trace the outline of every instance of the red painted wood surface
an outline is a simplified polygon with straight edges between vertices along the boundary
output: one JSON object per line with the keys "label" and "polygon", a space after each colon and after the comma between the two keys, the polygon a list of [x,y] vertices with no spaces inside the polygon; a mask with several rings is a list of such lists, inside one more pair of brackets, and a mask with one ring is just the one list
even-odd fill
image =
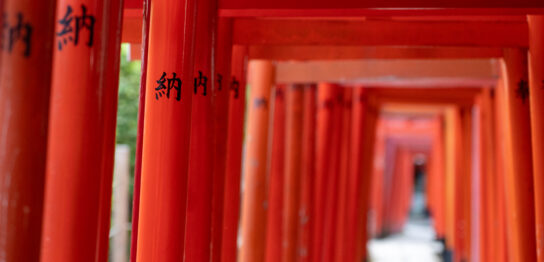
{"label": "red painted wood surface", "polygon": [[308,9],[326,10],[359,9],[388,9],[392,8],[405,9],[424,9],[447,8],[507,8],[516,7],[521,8],[540,7],[544,7],[543,3],[533,0],[524,0],[520,1],[508,0],[493,1],[487,0],[477,0],[473,1],[467,0],[461,0],[454,2],[441,0],[437,1],[426,0],[420,1],[404,1],[398,0],[376,1],[370,1],[344,0],[332,2],[323,0],[316,1],[302,0],[294,2],[286,0],[268,1],[256,2],[248,0],[220,0],[220,7],[224,9],[256,9],[273,10],[284,9],[298,11]]}
{"label": "red painted wood surface", "polygon": [[335,101],[337,94],[337,87],[331,84],[320,83],[317,88],[317,95],[316,138],[316,142],[315,173],[313,217],[315,218],[313,225],[313,241],[311,249],[311,256],[315,261],[319,261],[324,258],[322,254],[324,247],[325,214],[331,211],[326,209],[325,202],[326,200],[328,180],[331,174],[330,171],[332,165],[328,150],[332,150],[332,140],[334,124],[334,113]]}
{"label": "red painted wood surface", "polygon": [[502,57],[502,49],[498,48],[482,47],[402,47],[380,46],[354,46],[350,45],[344,46],[322,45],[274,45],[266,46],[256,45],[250,47],[250,58],[255,59],[286,60],[326,60],[351,59],[419,59],[474,58],[497,58]]}
{"label": "red painted wood surface", "polygon": [[244,115],[246,104],[246,74],[247,48],[239,47],[233,47],[232,54],[232,80],[229,86],[229,102],[228,119],[227,152],[225,181],[224,204],[223,234],[222,238],[221,261],[232,262],[236,261],[237,253],[237,241],[239,220],[240,202],[240,186],[242,158],[242,148],[244,129]]}
{"label": "red painted wood surface", "polygon": [[[134,178],[133,192],[131,236],[130,257],[130,262],[135,262],[137,255],[137,244],[139,219],[140,199],[141,179],[142,161],[144,130],[145,105],[147,76],[147,66],[149,47],[150,10],[150,5],[152,0],[146,0],[144,3],[142,25],[143,27],[141,40],[143,44],[141,44],[143,52],[142,56],[140,84],[138,108],[138,120],[135,155]],[[126,21],[126,16],[124,18]]]}
{"label": "red painted wood surface", "polygon": [[302,151],[303,139],[304,93],[305,86],[301,84],[287,86],[286,93],[285,136],[284,189],[282,239],[281,261],[288,262],[292,262],[299,261],[299,251],[298,242],[300,231],[300,211],[302,164],[303,155]]}
{"label": "red painted wood surface", "polygon": [[543,103],[544,95],[544,16],[528,16],[529,30],[529,93],[531,120],[533,167],[535,209],[536,217],[535,221],[537,257],[539,262],[544,261],[544,168],[544,164],[542,160],[544,155],[544,121],[541,119],[544,112],[544,107]]}
{"label": "red painted wood surface", "polygon": [[193,82],[186,83],[185,88],[192,88],[192,103],[190,129],[189,156],[189,161],[187,181],[187,204],[186,209],[184,261],[210,261],[212,216],[213,169],[217,166],[213,164],[214,141],[213,96],[217,87],[215,81],[215,69],[212,65],[215,45],[214,41],[217,22],[215,0],[207,0],[198,2],[196,7],[194,52],[195,56],[193,72]]}
{"label": "red painted wood surface", "polygon": [[346,261],[347,255],[347,242],[348,236],[352,233],[350,228],[347,227],[348,223],[348,210],[347,201],[349,190],[349,179],[351,140],[351,128],[353,99],[353,88],[348,86],[344,88],[343,97],[341,104],[341,115],[342,113],[340,144],[340,151],[339,156],[340,158],[338,174],[337,195],[337,204],[335,241],[333,249],[334,251],[334,261]]}
{"label": "red painted wood surface", "polygon": [[282,19],[237,19],[234,24],[234,33],[233,40],[235,44],[252,45],[368,45],[372,46],[381,45],[387,45],[402,46],[406,45],[419,46],[459,46],[474,47],[478,46],[493,47],[528,47],[528,31],[526,22],[466,21],[462,22],[396,21],[364,21],[320,20],[314,19],[304,20]]}
{"label": "red painted wood surface", "polygon": [[[180,261],[183,257],[187,178],[192,90],[193,74],[193,32],[195,3],[191,1],[152,1],[151,5],[148,61],[145,106],[145,115],[142,164],[137,261]],[[161,89],[160,81],[171,79],[171,89]],[[162,83],[168,88],[168,80]],[[172,35],[171,32],[184,32]],[[185,23],[172,22],[174,21],[185,21]],[[170,94],[166,96],[168,90]]]}
{"label": "red painted wood surface", "polygon": [[270,168],[268,182],[268,208],[266,226],[266,251],[265,260],[270,262],[281,261],[282,255],[283,228],[284,198],[285,163],[286,141],[286,94],[288,87],[285,85],[277,85],[275,89],[272,125],[269,127],[272,133]]}
{"label": "red painted wood surface", "polygon": [[217,26],[216,54],[214,62],[216,71],[214,83],[215,85],[213,95],[214,143],[213,147],[214,157],[213,181],[212,226],[211,253],[212,261],[216,262],[221,261],[223,232],[225,188],[225,182],[227,167],[227,155],[229,112],[231,73],[232,41],[231,37],[232,33],[232,21],[227,18],[219,18]]}
{"label": "red painted wood surface", "polygon": [[314,236],[313,225],[316,219],[314,215],[314,188],[315,180],[316,134],[316,85],[312,84],[307,84],[304,89],[303,113],[302,150],[301,185],[301,193],[299,210],[300,218],[300,229],[298,245],[299,261],[313,261],[311,250],[311,246],[314,240]]}
{"label": "red painted wood surface", "polygon": [[502,75],[504,82],[505,105],[506,127],[504,136],[506,141],[506,158],[507,163],[506,184],[507,211],[508,221],[511,226],[508,234],[511,253],[509,254],[512,261],[536,261],[534,196],[531,140],[526,138],[531,137],[529,106],[529,100],[527,96],[528,86],[527,64],[526,49],[507,49],[505,53],[504,60],[502,64]]}
{"label": "red painted wood surface", "polygon": [[[2,48],[0,52],[0,127],[0,176],[0,211],[0,236],[0,258],[6,261],[38,261],[40,257],[40,248],[42,228],[44,186],[46,170],[46,159],[50,92],[52,72],[52,51],[54,40],[55,21],[54,17],[56,1],[0,1],[0,11],[4,16],[2,20],[7,28],[3,28]],[[7,47],[8,37],[7,30],[16,30],[20,14],[21,29],[19,38],[13,36],[13,44],[11,50]],[[30,40],[27,44],[25,38]]]}
{"label": "red painted wood surface", "polygon": [[363,126],[364,131],[362,141],[363,146],[362,155],[362,174],[359,182],[357,210],[357,223],[355,227],[356,242],[355,258],[357,262],[367,258],[368,254],[366,244],[368,237],[367,223],[370,193],[371,175],[374,158],[373,154],[374,150],[374,143],[376,135],[376,125],[378,114],[375,103],[376,102],[374,97],[369,97],[365,106],[365,118]]}
{"label": "red painted wood surface", "polygon": [[[41,261],[70,261],[83,259],[89,261],[103,261],[107,259],[110,222],[110,213],[118,88],[120,46],[121,38],[120,34],[122,15],[122,7],[120,1],[86,1],[69,0],[57,2],[57,25],[54,57],[49,130],[46,190]],[[75,24],[78,21],[87,26],[71,35],[59,35],[63,28],[61,21],[69,12]]]}
{"label": "red painted wood surface", "polygon": [[238,257],[240,262],[259,261],[263,261],[265,256],[265,243],[266,207],[267,177],[268,161],[269,113],[271,102],[270,97],[273,83],[275,79],[274,74],[274,66],[270,61],[262,60],[253,60],[249,62],[248,71],[248,81],[250,90],[251,90],[248,103],[247,133],[246,133],[244,165],[243,169],[244,179],[244,188],[242,202],[241,222],[242,246]]}

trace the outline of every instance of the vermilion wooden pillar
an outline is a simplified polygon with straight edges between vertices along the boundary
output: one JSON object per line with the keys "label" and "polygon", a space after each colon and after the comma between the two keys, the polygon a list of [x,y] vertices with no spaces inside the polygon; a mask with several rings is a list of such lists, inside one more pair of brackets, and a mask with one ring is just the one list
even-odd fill
{"label": "vermilion wooden pillar", "polygon": [[529,82],[531,125],[533,164],[534,187],[535,193],[534,197],[535,201],[536,225],[535,229],[537,235],[536,239],[537,257],[539,262],[544,262],[544,121],[542,117],[544,113],[544,22],[544,16],[538,16],[528,16],[529,28]]}
{"label": "vermilion wooden pillar", "polygon": [[326,213],[331,211],[325,209],[326,189],[331,166],[330,153],[332,142],[334,123],[333,119],[336,94],[338,89],[334,85],[325,83],[320,83],[317,88],[317,97],[316,136],[315,176],[313,213],[314,220],[313,227],[313,241],[311,249],[311,256],[314,261],[323,261],[322,253],[324,246],[324,229],[325,221],[324,217]]}
{"label": "vermilion wooden pillar", "polygon": [[57,26],[55,43],[48,143],[47,172],[42,249],[41,261],[107,261],[110,215],[111,195],[118,91],[120,45],[121,39],[120,32],[122,16],[122,1],[68,0],[57,2]]}
{"label": "vermilion wooden pillar", "polygon": [[219,18],[217,26],[217,38],[215,42],[215,55],[214,60],[216,72],[214,82],[215,86],[213,95],[214,146],[213,144],[214,154],[213,182],[212,219],[212,225],[211,254],[213,262],[217,262],[221,261],[223,231],[225,182],[227,159],[227,152],[228,136],[230,88],[231,78],[232,34],[232,20],[228,18]]}
{"label": "vermilion wooden pillar", "polygon": [[147,66],[149,46],[149,36],[150,8],[151,0],[143,1],[142,38],[142,47],[143,51],[142,58],[139,96],[138,109],[138,120],[136,144],[135,155],[134,178],[132,210],[132,225],[130,255],[130,262],[136,262],[137,247],[140,201],[141,178],[142,162],[143,139],[145,108],[146,89],[147,79]]}
{"label": "vermilion wooden pillar", "polygon": [[195,5],[193,0],[185,1],[152,1],[151,5],[146,94],[145,101],[145,115],[142,164],[137,261],[179,261],[183,259],[187,176],[189,153],[189,144],[193,73],[193,32]]}
{"label": "vermilion wooden pillar", "polygon": [[360,181],[357,185],[359,187],[358,192],[357,224],[355,228],[356,240],[356,261],[362,261],[368,257],[367,247],[368,234],[367,229],[367,221],[370,192],[369,188],[371,184],[371,175],[374,158],[373,154],[375,145],[374,143],[376,135],[376,124],[378,117],[377,105],[376,105],[374,97],[369,96],[366,101],[365,116],[365,121],[363,127],[364,130],[362,143],[363,147],[362,154],[362,169]]}
{"label": "vermilion wooden pillar", "polygon": [[505,160],[506,152],[506,141],[505,137],[506,121],[505,94],[504,82],[503,79],[499,79],[495,88],[494,110],[495,114],[494,118],[496,127],[494,137],[496,148],[494,155],[496,175],[495,184],[497,216],[496,224],[494,225],[497,232],[497,251],[495,249],[497,261],[503,262],[509,260],[511,250],[509,250],[508,239],[507,235],[511,226],[507,220],[507,214],[509,211],[506,205],[506,173],[507,165]]}
{"label": "vermilion wooden pillar", "polygon": [[213,149],[214,131],[213,110],[212,99],[217,87],[214,67],[212,67],[213,60],[212,51],[214,47],[213,40],[216,36],[215,32],[217,20],[216,0],[196,1],[194,55],[193,82],[186,82],[185,88],[192,88],[192,103],[190,129],[189,158],[187,181],[187,198],[184,249],[184,261],[206,261],[210,260],[213,178],[213,169],[216,165],[209,163],[214,161]]}
{"label": "vermilion wooden pillar", "polygon": [[247,133],[246,133],[244,166],[243,170],[244,180],[244,188],[242,202],[241,224],[242,238],[242,245],[239,258],[241,262],[258,261],[263,261],[265,253],[266,198],[267,192],[267,185],[266,181],[268,162],[267,164],[268,145],[270,97],[271,89],[275,79],[274,65],[270,61],[262,60],[253,60],[249,62],[248,75],[249,86],[251,90],[248,105]]}
{"label": "vermilion wooden pillar", "polygon": [[240,201],[240,180],[242,160],[242,153],[244,126],[244,116],[246,105],[246,77],[247,47],[238,46],[234,46],[232,50],[232,79],[228,86],[230,90],[229,100],[228,119],[226,165],[225,181],[223,227],[221,255],[221,261],[230,262],[236,261],[237,249],[237,238],[239,221]]}
{"label": "vermilion wooden pillar", "polygon": [[281,260],[282,254],[282,233],[284,197],[285,152],[286,142],[286,101],[285,94],[288,87],[283,84],[276,86],[274,98],[273,115],[272,125],[270,127],[272,134],[270,169],[268,181],[268,206],[266,230],[266,256],[265,261],[273,262]]}
{"label": "vermilion wooden pillar", "polygon": [[313,234],[313,224],[315,220],[313,209],[314,205],[314,200],[315,166],[315,142],[316,134],[315,130],[316,126],[316,86],[310,83],[304,90],[304,99],[303,103],[304,107],[302,145],[301,190],[300,205],[299,209],[300,218],[299,250],[297,251],[300,261],[308,262],[313,261],[310,252],[312,241],[314,241]]}
{"label": "vermilion wooden pillar", "polygon": [[299,223],[300,217],[299,209],[301,194],[302,149],[303,131],[304,85],[300,84],[295,84],[287,87],[286,98],[286,109],[285,120],[286,124],[285,135],[285,169],[283,209],[282,246],[282,252],[281,261],[288,262],[293,262],[298,261],[299,250],[297,244],[300,231]]}
{"label": "vermilion wooden pillar", "polygon": [[[0,14],[4,15],[2,22],[8,28],[3,28],[2,48],[0,51],[0,138],[0,203],[0,243],[0,259],[7,262],[24,261],[38,261],[40,254],[40,242],[42,230],[42,218],[46,160],[49,106],[52,66],[52,48],[54,32],[55,1],[4,0],[0,2]],[[11,48],[7,44],[10,37],[7,33],[9,29],[19,33],[19,37],[13,36]],[[20,31],[15,30],[19,24]]]}
{"label": "vermilion wooden pillar", "polygon": [[331,143],[331,147],[327,150],[328,160],[330,163],[328,174],[325,180],[324,213],[323,249],[321,251],[321,259],[324,261],[333,261],[334,257],[334,251],[336,239],[336,223],[338,208],[338,188],[340,173],[341,147],[343,123],[343,100],[345,87],[336,85],[336,93],[334,98],[333,117],[333,129]]}
{"label": "vermilion wooden pillar", "polygon": [[348,236],[351,232],[351,228],[347,227],[348,213],[347,200],[348,196],[350,160],[351,134],[352,109],[353,91],[353,87],[345,87],[343,94],[343,100],[341,104],[342,117],[341,128],[342,132],[340,138],[340,159],[338,175],[337,198],[336,227],[334,249],[334,261],[346,261],[347,256],[347,242]]}
{"label": "vermilion wooden pillar", "polygon": [[529,108],[529,89],[527,75],[527,63],[526,50],[516,49],[507,49],[504,53],[504,60],[502,64],[502,76],[504,80],[506,118],[506,161],[507,165],[506,184],[508,214],[511,225],[509,236],[511,240],[510,250],[512,250],[510,257],[512,261],[536,261],[534,202],[531,143],[531,134]]}
{"label": "vermilion wooden pillar", "polygon": [[446,196],[445,222],[446,228],[446,254],[449,258],[455,247],[455,235],[457,234],[455,221],[456,211],[455,207],[456,199],[455,193],[456,183],[459,166],[457,159],[458,144],[459,144],[457,135],[460,123],[459,116],[457,110],[457,108],[452,106],[447,108],[445,112],[445,146],[446,158],[445,156],[446,176],[445,182],[446,184],[446,188],[445,192]]}
{"label": "vermilion wooden pillar", "polygon": [[359,210],[357,209],[359,206],[361,188],[361,182],[364,175],[370,176],[370,173],[366,174],[363,173],[364,145],[364,135],[368,132],[365,128],[366,100],[365,88],[358,86],[353,89],[352,102],[351,124],[350,141],[352,145],[350,148],[350,166],[348,179],[347,218],[346,227],[349,231],[346,242],[346,261],[355,261],[355,250],[358,249],[356,241],[357,241],[357,235],[352,230],[357,227]]}

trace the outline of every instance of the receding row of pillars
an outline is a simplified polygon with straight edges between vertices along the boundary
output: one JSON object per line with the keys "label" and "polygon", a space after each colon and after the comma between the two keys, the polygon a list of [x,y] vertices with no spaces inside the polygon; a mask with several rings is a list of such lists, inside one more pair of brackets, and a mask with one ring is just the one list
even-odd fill
{"label": "receding row of pillars", "polygon": [[[266,251],[268,195],[269,128],[274,67],[271,61],[251,61],[249,69],[249,97],[246,110],[246,52],[244,47],[232,46],[232,27],[230,19],[218,18],[216,1],[168,1],[145,1],[144,50],[135,196],[133,232],[132,261],[235,261],[238,254],[240,261],[263,261]],[[122,9],[121,1],[85,0],[34,1],[26,0],[3,0],[1,7],[9,33],[2,32],[2,49],[0,56],[0,261],[107,261],[115,132]],[[509,253],[511,261],[542,261],[544,172],[542,162],[544,144],[542,120],[544,89],[544,17],[529,16],[530,41],[528,62],[524,50],[506,50],[504,60],[502,97],[504,151]],[[293,242],[297,212],[293,202],[305,203],[304,210],[312,209],[315,220],[312,231],[303,227],[300,232],[311,231],[321,237],[305,237],[301,240],[317,257],[332,258],[332,245],[327,237],[335,228],[330,210],[338,206],[328,198],[318,199],[334,181],[327,175],[337,163],[331,164],[331,139],[339,139],[330,125],[341,125],[327,109],[327,100],[336,98],[334,86],[325,86],[312,94],[295,87],[287,93],[285,102],[293,115],[286,113],[287,125],[296,127],[284,137],[294,149],[311,150],[312,146],[304,143],[312,123],[299,122],[315,96],[317,110],[315,160],[299,152],[288,158],[285,189],[286,225],[282,235],[289,237],[282,248],[282,260],[291,260],[297,251]],[[352,129],[345,132],[358,147],[351,147],[349,154],[334,148],[334,153],[356,159],[347,166],[351,188],[345,209],[349,218],[345,231],[356,230],[348,239],[346,257],[336,259],[351,261],[365,257],[366,228],[364,214],[368,207],[365,195],[370,185],[360,174],[371,173],[373,145],[364,145],[363,141],[374,141],[375,132],[359,132],[376,128],[376,108],[361,103],[352,107]],[[316,192],[300,190],[301,181],[313,175]],[[237,251],[238,223],[241,219],[242,248]],[[240,200],[240,177],[241,172],[244,176],[243,194]],[[365,97],[362,90],[354,89],[352,97]],[[244,116],[246,112],[247,129],[244,138]],[[246,157],[242,162],[242,144]]]}

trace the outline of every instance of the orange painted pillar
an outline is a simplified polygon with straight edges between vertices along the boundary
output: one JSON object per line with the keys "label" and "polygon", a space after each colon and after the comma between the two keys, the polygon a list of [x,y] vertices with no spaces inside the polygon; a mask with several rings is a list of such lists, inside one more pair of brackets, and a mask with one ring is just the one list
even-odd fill
{"label": "orange painted pillar", "polygon": [[507,169],[506,178],[507,206],[510,226],[509,237],[511,241],[510,250],[510,257],[512,261],[536,261],[534,203],[532,158],[530,117],[529,112],[529,87],[527,79],[527,59],[525,50],[515,49],[507,49],[504,53],[504,59],[502,65],[502,75],[504,83],[506,125],[506,156]]}
{"label": "orange painted pillar", "polygon": [[303,107],[304,105],[302,124],[303,124],[302,139],[302,155],[301,159],[302,163],[301,172],[301,193],[299,210],[300,218],[300,228],[298,250],[299,261],[309,262],[314,260],[310,253],[312,241],[314,241],[312,228],[315,220],[313,209],[314,201],[315,166],[316,116],[316,86],[312,84],[306,86],[304,89]]}
{"label": "orange painted pillar", "polygon": [[246,140],[245,143],[245,152],[243,172],[244,176],[244,189],[242,201],[241,225],[242,239],[242,245],[239,258],[240,262],[259,261],[263,261],[265,256],[265,241],[267,177],[268,160],[267,162],[268,146],[270,94],[275,77],[274,66],[271,61],[261,60],[253,60],[249,62],[248,77],[249,86],[251,91],[249,99]]}
{"label": "orange painted pillar", "polygon": [[340,175],[341,145],[343,130],[343,101],[345,87],[336,86],[336,92],[334,100],[333,117],[333,129],[331,146],[328,150],[328,160],[330,163],[329,172],[325,181],[325,196],[324,219],[324,227],[323,242],[322,259],[325,261],[334,261],[334,255],[336,239],[336,223],[338,208],[338,187]]}
{"label": "orange painted pillar", "polygon": [[282,254],[282,233],[284,197],[284,188],[286,133],[286,100],[285,96],[287,85],[277,85],[275,89],[273,112],[273,119],[271,127],[272,133],[271,155],[270,170],[268,182],[268,204],[266,236],[266,256],[265,261],[273,262],[281,260]]}
{"label": "orange painted pillar", "polygon": [[326,213],[331,211],[325,209],[325,202],[327,183],[331,168],[330,153],[332,142],[334,123],[333,119],[334,115],[334,108],[336,96],[336,86],[325,83],[318,84],[317,93],[316,136],[315,176],[313,210],[312,216],[315,218],[313,225],[313,241],[311,249],[311,256],[315,262],[323,258],[322,253],[324,246],[324,229],[325,221],[324,217]]}
{"label": "orange painted pillar", "polygon": [[[4,26],[2,33],[0,56],[0,127],[0,184],[0,225],[0,255],[1,259],[8,262],[17,261],[38,261],[40,256],[40,242],[42,230],[42,222],[47,143],[49,102],[52,71],[52,48],[55,22],[51,15],[55,12],[55,1],[4,0],[0,5],[0,12]],[[18,37],[14,34],[10,38],[7,29],[18,33]]]}
{"label": "orange painted pillar", "polygon": [[471,240],[472,242],[471,233],[472,224],[471,215],[471,203],[473,198],[472,193],[472,176],[474,175],[472,171],[473,147],[472,148],[473,139],[472,108],[462,108],[462,132],[461,137],[463,145],[462,146],[462,166],[463,164],[462,179],[463,183],[458,192],[461,193],[457,199],[462,201],[460,206],[462,209],[462,219],[459,230],[463,235],[461,239],[462,242],[461,261],[466,261],[471,259]]}
{"label": "orange painted pillar", "polygon": [[[178,261],[183,258],[187,187],[187,179],[192,91],[193,73],[193,30],[195,6],[194,1],[151,1],[149,44],[145,106],[145,114],[141,182],[137,261]],[[186,32],[176,34],[170,32]]]}
{"label": "orange painted pillar", "polygon": [[542,117],[544,113],[544,21],[544,15],[528,16],[529,28],[529,98],[530,104],[533,166],[535,211],[536,215],[536,241],[537,257],[539,262],[544,262],[544,162],[544,121]]}
{"label": "orange painted pillar", "polygon": [[361,261],[367,258],[368,254],[366,246],[368,238],[367,226],[367,222],[370,193],[371,175],[374,159],[374,149],[376,133],[376,124],[379,114],[377,110],[377,106],[374,101],[375,97],[369,96],[367,102],[365,112],[365,122],[363,126],[364,132],[364,137],[362,141],[363,146],[362,157],[363,156],[361,177],[358,186],[358,205],[357,224],[354,231],[357,235],[356,244],[356,261]]}
{"label": "orange painted pillar", "polygon": [[143,53],[142,58],[139,96],[138,109],[138,119],[135,155],[134,177],[132,211],[131,237],[130,256],[130,262],[136,262],[137,247],[138,233],[139,217],[140,199],[141,179],[142,161],[144,129],[145,103],[146,94],[147,72],[149,45],[149,33],[150,11],[150,4],[151,0],[143,1],[142,38]]}
{"label": "orange painted pillar", "polygon": [[511,226],[507,220],[507,214],[509,211],[506,205],[506,172],[507,166],[505,162],[506,150],[505,132],[506,126],[506,122],[505,93],[504,83],[503,79],[499,79],[495,88],[495,94],[494,105],[495,114],[494,118],[496,125],[494,140],[496,145],[496,149],[494,155],[496,175],[495,192],[497,215],[496,224],[494,225],[497,232],[497,244],[496,257],[499,262],[509,261],[509,256],[510,252],[508,242],[508,237],[507,235]]}
{"label": "orange painted pillar", "polygon": [[188,83],[187,88],[192,87],[192,103],[190,128],[189,159],[187,182],[187,188],[184,261],[206,261],[210,260],[213,178],[213,169],[216,165],[209,162],[213,161],[214,120],[212,100],[217,87],[215,81],[215,69],[212,71],[212,62],[213,42],[216,27],[217,13],[215,0],[197,1],[196,7],[194,53],[193,81]]}
{"label": "orange painted pillar", "polygon": [[282,253],[281,260],[275,261],[293,262],[298,261],[298,255],[299,253],[297,243],[300,231],[299,222],[300,218],[299,209],[301,194],[302,149],[303,131],[304,85],[298,84],[288,86],[286,91],[285,138],[285,161],[283,210],[282,245]]}
{"label": "orange painted pillar", "polygon": [[232,31],[232,20],[228,18],[219,18],[217,26],[217,39],[215,47],[216,53],[214,59],[216,73],[214,75],[213,108],[214,135],[213,144],[213,157],[214,166],[213,171],[212,216],[211,257],[212,262],[217,262],[221,261],[223,231],[225,182],[227,159],[228,118],[230,97],[229,86],[231,82]]}
{"label": "orange painted pillar", "polygon": [[341,104],[342,116],[342,131],[340,139],[340,168],[338,172],[337,203],[335,240],[334,247],[334,261],[346,261],[347,256],[347,240],[348,236],[351,232],[351,228],[347,228],[347,219],[348,209],[347,204],[349,181],[350,158],[351,132],[353,89],[352,87],[346,87],[343,91],[343,100]]}
{"label": "orange painted pillar", "polygon": [[427,196],[431,198],[434,206],[432,214],[435,230],[439,239],[445,239],[445,210],[446,206],[445,183],[445,153],[444,149],[445,143],[444,138],[443,117],[439,115],[434,122],[433,142],[431,158],[429,170],[429,174],[432,178],[433,183],[428,185],[428,190],[432,190],[432,195]]}
{"label": "orange painted pillar", "polygon": [[457,213],[456,208],[456,189],[460,166],[458,159],[459,159],[457,152],[460,151],[458,132],[460,124],[459,115],[457,107],[451,106],[446,109],[445,114],[445,121],[446,125],[445,132],[445,144],[446,156],[445,160],[446,172],[446,191],[445,189],[446,199],[445,221],[446,229],[446,256],[450,258],[455,248],[456,237],[457,233],[456,220]]}
{"label": "orange painted pillar", "polygon": [[240,185],[242,158],[242,151],[244,132],[244,116],[246,105],[246,75],[247,53],[247,47],[238,46],[234,46],[232,52],[232,78],[229,84],[229,101],[228,118],[227,141],[226,166],[224,196],[223,232],[221,246],[221,261],[230,262],[236,261],[237,253],[237,241],[239,220],[240,202]]}
{"label": "orange painted pillar", "polygon": [[53,70],[48,147],[47,170],[41,261],[73,261],[77,260],[96,261],[107,261],[110,218],[110,212],[118,89],[120,45],[120,35],[122,8],[121,1],[66,0],[57,2],[57,24]]}

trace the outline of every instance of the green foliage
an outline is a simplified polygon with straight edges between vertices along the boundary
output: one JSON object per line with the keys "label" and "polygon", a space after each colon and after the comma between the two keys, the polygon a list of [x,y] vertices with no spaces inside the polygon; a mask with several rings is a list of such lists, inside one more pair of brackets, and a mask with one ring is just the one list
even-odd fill
{"label": "green foliage", "polygon": [[140,87],[141,61],[128,61],[129,49],[128,44],[123,44],[121,48],[120,74],[119,83],[119,93],[117,119],[116,140],[116,144],[125,144],[129,145],[131,153],[131,176],[133,176],[136,144],[139,94]]}

